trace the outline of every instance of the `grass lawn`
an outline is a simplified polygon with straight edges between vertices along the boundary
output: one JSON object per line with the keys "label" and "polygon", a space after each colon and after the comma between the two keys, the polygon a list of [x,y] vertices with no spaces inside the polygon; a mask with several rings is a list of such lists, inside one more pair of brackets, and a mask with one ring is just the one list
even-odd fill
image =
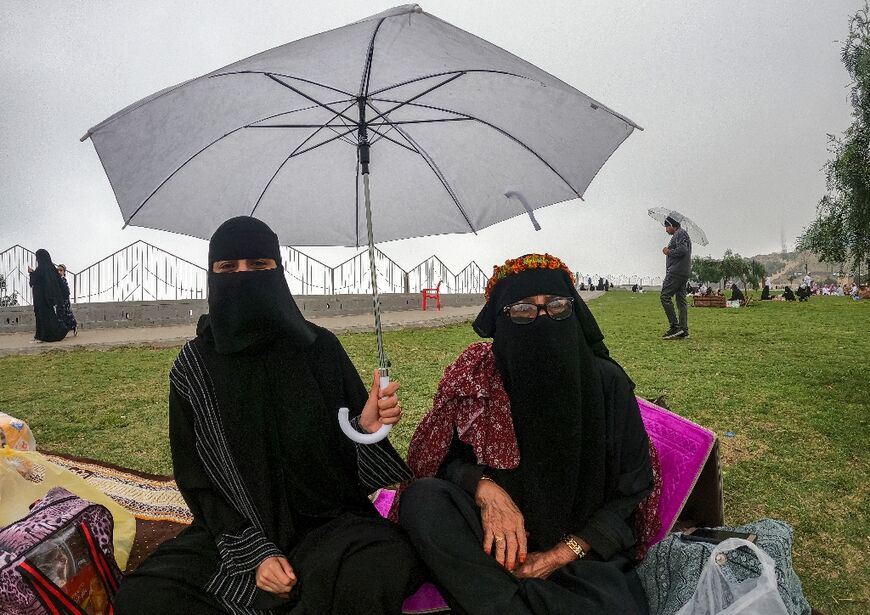
{"label": "grass lawn", "polygon": [[[690,339],[666,342],[657,339],[666,327],[657,294],[614,292],[590,303],[612,352],[636,382],[638,395],[649,398],[665,395],[671,409],[716,431],[721,439],[725,478],[726,522],[734,525],[766,516],[783,519],[796,527],[795,562],[811,604],[827,613],[866,613],[870,608],[870,385],[870,302],[820,296],[805,304],[768,302],[743,309],[690,309]],[[177,351],[162,349],[120,349],[108,351],[53,352],[41,355],[0,358],[0,410],[29,421],[40,446],[152,472],[171,472],[167,438],[167,373]],[[392,441],[404,453],[415,424],[427,410],[443,370],[467,344],[477,339],[467,324],[438,329],[386,332],[385,340],[406,412],[406,421],[395,430]],[[374,335],[368,334],[342,335],[342,342],[367,382],[376,363]]]}

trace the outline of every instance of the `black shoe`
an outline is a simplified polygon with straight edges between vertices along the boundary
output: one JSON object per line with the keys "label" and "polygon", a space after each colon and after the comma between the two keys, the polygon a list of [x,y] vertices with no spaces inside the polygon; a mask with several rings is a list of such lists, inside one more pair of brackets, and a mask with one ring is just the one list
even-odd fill
{"label": "black shoe", "polygon": [[676,334],[682,330],[678,327],[670,327],[661,337],[661,339],[670,339]]}
{"label": "black shoe", "polygon": [[685,339],[689,337],[689,333],[688,330],[682,329],[675,334],[667,339]]}

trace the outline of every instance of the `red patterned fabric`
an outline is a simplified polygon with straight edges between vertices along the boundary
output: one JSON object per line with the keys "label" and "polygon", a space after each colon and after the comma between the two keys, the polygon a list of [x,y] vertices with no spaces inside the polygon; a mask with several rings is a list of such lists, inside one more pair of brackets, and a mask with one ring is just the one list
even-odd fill
{"label": "red patterned fabric", "polygon": [[[411,440],[408,451],[408,464],[417,478],[434,476],[442,464],[450,448],[454,432],[458,433],[460,440],[472,447],[479,463],[495,469],[513,469],[519,466],[520,457],[510,409],[510,401],[494,359],[491,342],[472,343],[445,371],[433,401],[433,408],[419,424]],[[637,538],[637,558],[642,558],[661,525],[657,512],[661,489],[660,462],[654,447],[650,442],[650,454],[654,475],[654,488],[650,495],[640,503],[635,515],[635,534]],[[402,492],[412,481],[400,484],[389,515],[395,522]]]}
{"label": "red patterned fabric", "polygon": [[512,422],[509,399],[496,366],[490,342],[479,342],[471,345],[446,369],[433,402],[433,409],[421,422],[417,428],[409,446],[408,462],[417,477],[434,475],[444,461],[455,431],[461,440],[473,448],[479,463],[498,469],[513,469],[519,465],[519,452]]}
{"label": "red patterned fabric", "polygon": [[652,441],[648,437],[650,460],[653,472],[654,482],[652,491],[645,499],[640,502],[635,512],[635,525],[634,529],[636,541],[635,556],[636,560],[642,560],[650,548],[654,543],[654,539],[661,528],[662,522],[658,512],[662,491],[662,478],[660,457]]}

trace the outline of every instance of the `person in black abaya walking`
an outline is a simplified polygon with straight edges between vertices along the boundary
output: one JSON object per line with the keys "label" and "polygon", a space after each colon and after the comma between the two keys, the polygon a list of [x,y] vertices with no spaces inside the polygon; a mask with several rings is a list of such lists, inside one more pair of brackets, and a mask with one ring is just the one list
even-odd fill
{"label": "person in black abaya walking", "polygon": [[32,288],[33,303],[36,325],[34,340],[42,342],[56,342],[64,339],[68,332],[67,328],[60,319],[59,312],[65,299],[60,275],[56,269],[47,250],[40,249],[35,252],[37,263],[36,270],[28,267],[29,277],[29,283]]}
{"label": "person in black abaya walking", "polygon": [[356,445],[339,431],[337,408],[349,407],[355,429],[366,433],[400,420],[396,382],[379,391],[376,378],[368,394],[350,360],[334,334],[305,320],[290,294],[281,264],[278,238],[265,223],[247,216],[229,219],[216,230],[209,244],[208,314],[200,319],[196,338],[183,347],[170,373],[169,432],[175,479],[195,521],[176,538],[165,543],[121,584],[114,609],[117,615],[294,613],[299,615],[358,614],[400,614],[403,599],[417,589],[422,579],[417,556],[400,527],[380,517],[366,495],[379,487],[407,479],[410,471],[386,439],[375,445]]}

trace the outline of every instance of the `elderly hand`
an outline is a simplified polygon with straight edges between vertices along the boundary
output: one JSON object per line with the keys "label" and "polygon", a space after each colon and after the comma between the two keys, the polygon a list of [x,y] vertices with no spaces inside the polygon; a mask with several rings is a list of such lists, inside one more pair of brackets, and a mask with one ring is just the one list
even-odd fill
{"label": "elderly hand", "polygon": [[509,570],[514,570],[516,566],[526,561],[527,549],[527,538],[522,514],[507,492],[491,480],[481,478],[477,487],[475,500],[481,511],[481,519],[484,532],[483,550],[489,555],[493,555],[498,562]]}
{"label": "elderly hand", "polygon": [[670,250],[670,248],[666,246],[662,249],[662,253],[665,255],[668,255]]}
{"label": "elderly hand", "polygon": [[256,586],[261,589],[277,595],[283,598],[289,597],[289,593],[293,588],[297,582],[297,578],[291,566],[286,558],[274,556],[268,558],[261,562],[256,571]]}
{"label": "elderly hand", "polygon": [[577,555],[564,543],[560,542],[552,548],[543,552],[535,552],[529,553],[524,564],[523,564],[513,573],[519,578],[536,578],[545,579],[558,569],[567,564],[577,559]]}
{"label": "elderly hand", "polygon": [[384,389],[380,389],[379,371],[375,369],[373,377],[373,382],[368,399],[360,417],[360,426],[368,433],[374,433],[383,425],[391,425],[396,424],[400,421],[402,412],[396,393],[400,386],[397,381],[390,382]]}

